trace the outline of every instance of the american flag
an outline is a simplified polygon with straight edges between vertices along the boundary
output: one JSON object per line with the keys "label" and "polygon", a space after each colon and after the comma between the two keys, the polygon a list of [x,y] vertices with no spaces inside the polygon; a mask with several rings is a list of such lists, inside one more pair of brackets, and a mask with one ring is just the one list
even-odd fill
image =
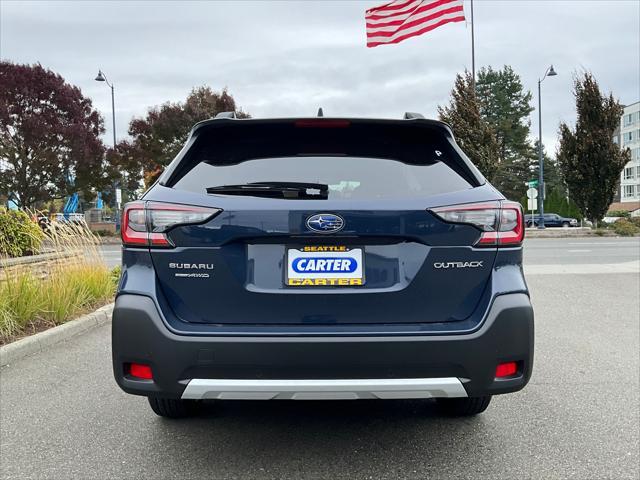
{"label": "american flag", "polygon": [[408,38],[423,34],[447,23],[464,21],[463,0],[397,0],[390,3],[369,9],[365,13],[367,40],[367,47],[374,47],[380,45],[398,43]]}

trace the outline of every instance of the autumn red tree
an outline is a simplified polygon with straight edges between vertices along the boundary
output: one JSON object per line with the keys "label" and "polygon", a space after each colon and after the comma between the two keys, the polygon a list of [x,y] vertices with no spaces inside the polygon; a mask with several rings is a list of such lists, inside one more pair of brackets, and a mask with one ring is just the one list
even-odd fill
{"label": "autumn red tree", "polygon": [[0,159],[4,164],[0,173],[0,194],[14,201],[21,207],[35,207],[38,203],[79,191],[89,198],[108,181],[104,169],[104,148],[99,136],[104,131],[102,117],[93,108],[91,100],[83,96],[79,88],[69,84],[59,75],[39,65],[24,65],[3,61],[0,64]]}
{"label": "autumn red tree", "polygon": [[238,108],[233,97],[225,89],[220,92],[216,92],[206,85],[192,90],[184,102],[173,103],[169,102],[149,109],[145,118],[135,118],[130,122],[129,131],[132,140],[120,142],[111,156],[115,167],[124,172],[130,186],[143,179],[146,187],[152,184],[183,146],[193,125],[200,121],[214,117],[218,112],[234,111],[238,117],[244,118],[249,116]]}

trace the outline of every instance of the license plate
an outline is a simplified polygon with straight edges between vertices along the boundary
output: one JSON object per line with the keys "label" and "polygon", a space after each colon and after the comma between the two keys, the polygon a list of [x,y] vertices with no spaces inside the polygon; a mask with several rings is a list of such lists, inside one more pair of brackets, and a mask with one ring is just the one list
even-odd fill
{"label": "license plate", "polygon": [[349,248],[342,246],[307,246],[287,249],[287,266],[285,284],[289,286],[302,287],[332,287],[363,286],[365,281],[364,276],[363,253],[362,248]]}

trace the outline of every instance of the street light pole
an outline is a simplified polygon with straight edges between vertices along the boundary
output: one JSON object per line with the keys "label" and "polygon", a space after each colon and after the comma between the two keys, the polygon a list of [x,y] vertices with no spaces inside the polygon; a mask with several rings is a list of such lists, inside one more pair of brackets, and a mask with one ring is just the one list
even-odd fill
{"label": "street light pole", "polygon": [[[105,82],[106,85],[110,87],[111,91],[112,109],[112,122],[113,142],[114,152],[117,144],[116,135],[115,108],[115,100],[114,87],[113,83],[109,82],[105,74],[100,70],[94,81]],[[116,208],[116,227],[118,227],[119,211],[120,206],[117,197],[117,184],[115,184],[114,187],[115,202]]]}
{"label": "street light pole", "polygon": [[474,11],[473,0],[471,0],[470,4],[471,16],[471,28],[472,44],[471,42],[472,48],[472,84],[474,96],[476,92],[476,84],[475,61],[475,43],[474,20]]}
{"label": "street light pole", "polygon": [[539,143],[538,147],[539,161],[538,195],[539,203],[539,210],[540,219],[538,223],[538,229],[545,229],[544,216],[544,162],[543,155],[542,132],[541,94],[541,82],[548,76],[553,76],[557,75],[552,64],[545,72],[544,76],[538,80],[538,96],[539,104],[538,108],[539,118]]}
{"label": "street light pole", "polygon": [[111,90],[112,108],[112,120],[113,140],[113,144],[115,150],[116,144],[116,133],[115,112],[115,108],[114,91],[114,87],[112,83],[110,86]]}
{"label": "street light pole", "polygon": [[111,90],[112,110],[112,119],[113,141],[113,145],[115,150],[116,144],[116,134],[115,111],[114,87],[114,84],[109,82],[105,74],[100,70],[99,70],[98,74],[94,80],[101,82],[105,82],[107,86],[109,86]]}

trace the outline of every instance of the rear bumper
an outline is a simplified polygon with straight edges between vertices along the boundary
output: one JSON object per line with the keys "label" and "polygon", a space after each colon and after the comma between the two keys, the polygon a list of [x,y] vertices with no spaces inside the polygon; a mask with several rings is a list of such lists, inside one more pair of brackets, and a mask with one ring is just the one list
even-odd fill
{"label": "rear bumper", "polygon": [[[131,394],[177,398],[292,399],[420,398],[474,396],[508,393],[522,389],[530,378],[533,361],[534,328],[532,307],[526,294],[509,294],[496,297],[480,329],[470,334],[447,335],[304,337],[229,337],[176,335],[166,327],[152,299],[144,296],[123,294],[117,298],[113,316],[112,335],[113,368],[116,381],[123,390]],[[137,380],[127,374],[126,367],[131,362],[151,365],[154,380]],[[494,379],[496,364],[512,361],[518,362],[518,374],[506,379]]]}

